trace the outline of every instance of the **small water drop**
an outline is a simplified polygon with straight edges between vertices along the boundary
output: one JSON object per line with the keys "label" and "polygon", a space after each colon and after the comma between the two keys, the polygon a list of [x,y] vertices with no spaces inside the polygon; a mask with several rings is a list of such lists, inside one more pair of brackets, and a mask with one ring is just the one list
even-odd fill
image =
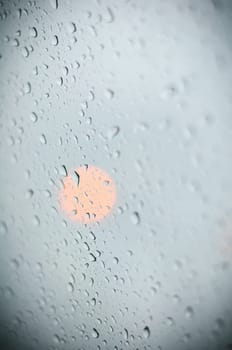
{"label": "small water drop", "polygon": [[53,340],[55,344],[59,344],[60,343],[60,339],[58,335],[55,334],[53,337]]}
{"label": "small water drop", "polygon": [[38,216],[36,214],[33,218],[32,223],[33,221],[34,226],[38,226],[36,227],[40,226],[40,220]]}
{"label": "small water drop", "polygon": [[123,333],[124,335],[124,339],[127,340],[128,340],[129,334],[128,330],[125,328]]}
{"label": "small water drop", "polygon": [[64,78],[60,77],[56,80],[56,84],[59,86],[62,86],[63,84],[63,79]]}
{"label": "small water drop", "polygon": [[67,288],[68,292],[72,293],[74,290],[74,285],[70,282],[69,281],[68,286]]}
{"label": "small water drop", "polygon": [[116,137],[119,133],[120,131],[120,127],[118,126],[114,126],[108,130],[107,136],[109,140],[111,140]]}
{"label": "small water drop", "polygon": [[70,34],[71,34],[75,32],[76,32],[76,27],[75,23],[71,22],[67,25],[67,29]]}
{"label": "small water drop", "polygon": [[146,326],[145,328],[144,326],[143,333],[144,338],[146,338],[146,339],[150,337],[150,330],[148,326]]}
{"label": "small water drop", "polygon": [[108,7],[107,9],[107,13],[105,17],[104,15],[104,18],[107,23],[111,23],[113,22],[115,17],[113,12],[111,8]]}
{"label": "small water drop", "polygon": [[21,51],[21,52],[23,56],[23,57],[27,58],[29,55],[29,51],[27,47],[23,47]]}
{"label": "small water drop", "polygon": [[17,270],[20,266],[20,262],[16,259],[12,259],[10,263],[13,270]]}
{"label": "small water drop", "polygon": [[114,91],[110,89],[106,89],[105,93],[105,97],[108,99],[112,99],[114,96]]}
{"label": "small water drop", "polygon": [[59,174],[63,176],[68,176],[68,172],[66,166],[64,165],[63,164],[59,170]]}
{"label": "small water drop", "polygon": [[40,140],[41,144],[45,145],[46,143],[47,145],[47,140],[45,135],[43,133],[40,137]]}
{"label": "small water drop", "polygon": [[191,306],[187,306],[185,310],[185,314],[186,318],[190,319],[191,318],[194,316],[194,311],[192,307]]}
{"label": "small water drop", "polygon": [[31,86],[30,82],[28,82],[24,85],[23,90],[24,94],[29,94],[31,91]]}
{"label": "small water drop", "polygon": [[0,224],[0,235],[4,235],[7,234],[8,230],[7,225],[5,221],[1,221]]}
{"label": "small water drop", "polygon": [[91,262],[95,262],[96,260],[96,258],[94,254],[92,253],[90,253],[90,260]]}
{"label": "small water drop", "polygon": [[31,27],[29,30],[30,36],[36,38],[38,35],[37,29],[35,27]]}
{"label": "small water drop", "polygon": [[99,333],[96,328],[93,328],[92,333],[92,337],[95,338],[99,338]]}
{"label": "small water drop", "polygon": [[16,39],[13,39],[11,43],[13,45],[11,46],[18,47],[20,43],[19,44],[19,40],[15,38]]}
{"label": "small water drop", "polygon": [[57,46],[59,42],[58,36],[56,35],[54,35],[51,41],[51,43],[53,46]]}
{"label": "small water drop", "polygon": [[33,111],[30,115],[30,118],[33,123],[36,123],[38,121],[38,117],[36,113],[34,112]]}
{"label": "small water drop", "polygon": [[140,222],[141,221],[140,216],[138,212],[133,212],[131,215],[131,221],[134,225],[138,225]]}
{"label": "small water drop", "polygon": [[31,189],[30,189],[26,191],[25,195],[26,199],[29,199],[33,197],[34,193],[35,192]]}
{"label": "small water drop", "polygon": [[114,257],[113,260],[114,264],[118,264],[119,262],[119,261],[118,257]]}
{"label": "small water drop", "polygon": [[167,317],[166,320],[166,324],[169,326],[173,326],[175,323],[173,318],[171,317]]}
{"label": "small water drop", "polygon": [[79,186],[80,180],[80,176],[75,170],[72,175],[72,178],[74,182],[76,185],[77,186]]}
{"label": "small water drop", "polygon": [[51,7],[54,9],[58,9],[58,0],[49,0],[50,2]]}

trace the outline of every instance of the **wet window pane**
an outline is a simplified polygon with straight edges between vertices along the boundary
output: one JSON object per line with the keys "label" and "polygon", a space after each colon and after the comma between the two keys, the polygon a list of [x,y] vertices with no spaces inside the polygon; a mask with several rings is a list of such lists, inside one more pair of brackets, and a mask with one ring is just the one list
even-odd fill
{"label": "wet window pane", "polygon": [[109,0],[2,0],[0,4],[0,190],[0,349],[20,349],[114,350],[129,349],[150,350],[232,349],[232,176],[232,66],[232,2],[228,0],[195,1],[187,0]]}

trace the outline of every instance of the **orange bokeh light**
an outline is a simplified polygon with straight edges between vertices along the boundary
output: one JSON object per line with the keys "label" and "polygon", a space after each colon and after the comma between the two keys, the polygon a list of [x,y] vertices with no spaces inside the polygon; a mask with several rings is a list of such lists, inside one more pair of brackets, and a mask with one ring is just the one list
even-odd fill
{"label": "orange bokeh light", "polygon": [[111,211],[116,199],[116,187],[114,182],[110,176],[106,172],[99,168],[94,166],[81,166],[74,170],[71,175],[65,176],[63,179],[63,187],[59,195],[60,204],[62,209],[71,220],[84,223],[97,222],[108,216]]}

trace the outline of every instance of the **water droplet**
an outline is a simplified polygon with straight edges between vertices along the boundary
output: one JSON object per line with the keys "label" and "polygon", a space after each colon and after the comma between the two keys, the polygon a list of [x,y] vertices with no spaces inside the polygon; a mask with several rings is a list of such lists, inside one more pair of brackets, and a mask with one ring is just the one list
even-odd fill
{"label": "water droplet", "polygon": [[114,264],[118,264],[119,263],[119,259],[116,257],[114,257],[113,260]]}
{"label": "water droplet", "polygon": [[107,13],[104,17],[104,18],[107,23],[111,23],[113,22],[115,17],[114,18],[114,14],[111,8],[108,7],[107,9]]}
{"label": "water droplet", "polygon": [[11,43],[13,45],[11,46],[18,47],[19,45],[19,40],[15,38],[16,39],[13,39]]}
{"label": "water droplet", "polygon": [[118,135],[120,131],[120,127],[118,126],[113,126],[112,128],[108,130],[107,136],[109,140],[111,140]]}
{"label": "water droplet", "polygon": [[112,99],[114,96],[114,91],[110,89],[106,89],[108,90],[105,90],[105,97],[108,99]]}
{"label": "water droplet", "polygon": [[11,266],[13,270],[17,270],[19,268],[20,264],[18,260],[16,259],[12,259],[11,262]]}
{"label": "water droplet", "polygon": [[33,194],[34,196],[34,191],[32,189],[28,189],[30,190],[27,190],[25,195],[26,199],[28,199],[32,198]]}
{"label": "water droplet", "polygon": [[56,80],[56,84],[59,86],[62,86],[63,84],[63,79],[64,78],[60,77]]}
{"label": "water droplet", "polygon": [[[59,336],[55,334],[53,337],[53,340],[55,344],[59,344],[60,343],[60,339]],[[50,0],[50,1],[51,1],[52,0]]]}
{"label": "water droplet", "polygon": [[173,321],[175,320],[171,317],[167,317],[166,322],[167,325],[169,326],[173,326],[175,322]]}
{"label": "water droplet", "polygon": [[93,328],[92,333],[92,337],[95,338],[99,338],[99,331],[98,333],[97,329]]}
{"label": "water droplet", "polygon": [[6,222],[2,221],[0,223],[0,235],[5,235],[8,231],[7,225]]}
{"label": "water droplet", "polygon": [[47,140],[44,134],[43,133],[40,137],[40,140],[41,144],[45,145],[46,143],[47,145]]}
{"label": "water droplet", "polygon": [[50,4],[53,9],[58,9],[58,0],[49,0]]}
{"label": "water droplet", "polygon": [[68,292],[72,293],[74,290],[74,286],[70,281],[68,284],[67,290],[68,288]]}
{"label": "water droplet", "polygon": [[123,333],[125,341],[126,340],[128,340],[129,334],[127,329],[125,328]]}
{"label": "water droplet", "polygon": [[40,220],[38,216],[36,214],[33,218],[32,223],[33,221],[34,226],[38,226],[36,227],[40,226]]}
{"label": "water droplet", "polygon": [[30,34],[30,36],[36,38],[38,34],[37,29],[35,27],[31,27],[29,30]]}
{"label": "water droplet", "polygon": [[79,186],[80,180],[80,176],[75,170],[72,175],[72,178],[74,182],[76,185],[77,186]]}
{"label": "water droplet", "polygon": [[179,295],[175,294],[174,296],[173,294],[173,300],[175,304],[179,304],[181,301],[181,299]]}
{"label": "water droplet", "polygon": [[38,121],[38,117],[36,113],[34,112],[33,111],[30,115],[30,118],[33,123],[36,123]]}
{"label": "water droplet", "polygon": [[54,35],[51,41],[51,43],[53,46],[57,46],[59,42],[58,36],[56,35]]}
{"label": "water droplet", "polygon": [[32,72],[36,77],[38,74],[38,68],[39,67],[35,66],[32,71]]}
{"label": "water droplet", "polygon": [[68,176],[68,172],[66,166],[64,165],[63,164],[59,170],[59,174],[62,176]]}
{"label": "water droplet", "polygon": [[131,215],[131,221],[134,225],[138,225],[139,224],[141,220],[140,221],[140,216],[138,212],[133,212]]}
{"label": "water droplet", "polygon": [[90,253],[90,260],[91,262],[95,262],[96,260],[96,256],[92,253]]}
{"label": "water droplet", "polygon": [[75,32],[76,32],[76,27],[75,23],[71,22],[67,25],[67,29],[70,34],[71,34]]}
{"label": "water droplet", "polygon": [[23,88],[24,94],[29,94],[31,91],[31,86],[30,82],[27,82],[24,86]]}
{"label": "water droplet", "polygon": [[27,47],[23,47],[21,51],[21,52],[23,56],[23,57],[27,58],[29,55],[29,51]]}
{"label": "water droplet", "polygon": [[149,338],[150,336],[150,330],[148,326],[146,326],[145,328],[144,326],[143,333],[144,338]]}
{"label": "water droplet", "polygon": [[194,315],[194,311],[192,307],[190,306],[188,306],[185,311],[185,315],[187,319],[188,317],[188,319],[193,317]]}

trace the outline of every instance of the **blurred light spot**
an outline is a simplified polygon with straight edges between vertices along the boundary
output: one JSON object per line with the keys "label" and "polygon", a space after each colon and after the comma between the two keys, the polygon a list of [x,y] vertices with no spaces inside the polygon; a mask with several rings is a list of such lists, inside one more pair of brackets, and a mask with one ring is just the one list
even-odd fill
{"label": "blurred light spot", "polygon": [[100,168],[93,166],[83,166],[74,170],[71,174],[69,172],[63,179],[63,188],[60,192],[59,197],[61,208],[69,217],[71,220],[86,223],[97,222],[108,216],[111,211],[116,199],[116,187],[114,182],[108,174]]}

